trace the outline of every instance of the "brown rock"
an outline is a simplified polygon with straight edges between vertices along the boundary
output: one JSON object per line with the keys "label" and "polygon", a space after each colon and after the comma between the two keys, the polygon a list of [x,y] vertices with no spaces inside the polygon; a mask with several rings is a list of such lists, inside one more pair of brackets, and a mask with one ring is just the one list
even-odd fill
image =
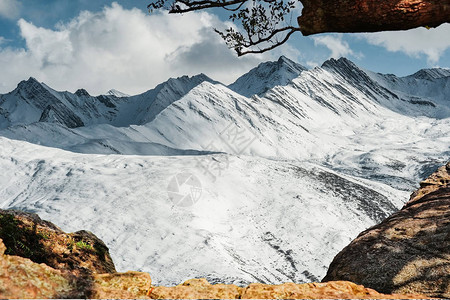
{"label": "brown rock", "polygon": [[152,289],[149,294],[150,298],[155,299],[235,299],[239,298],[242,288],[235,285],[230,285],[220,284],[212,285],[205,279],[191,279],[178,286],[172,287],[164,287],[160,286]]}
{"label": "brown rock", "polygon": [[154,299],[225,299],[325,299],[414,299],[425,298],[421,295],[385,295],[359,285],[349,282],[342,281],[338,282],[301,284],[287,283],[279,285],[271,285],[255,283],[243,288],[238,287],[234,285],[224,285],[222,284],[212,285],[204,279],[193,279],[174,287],[156,287],[151,290],[150,297]]}
{"label": "brown rock", "polygon": [[38,298],[95,298],[99,299],[108,298],[126,299],[147,298],[151,285],[151,279],[149,273],[133,272],[108,274],[84,274],[77,276],[71,271],[54,269],[44,264],[39,264],[34,262],[29,259],[17,256],[4,255],[6,248],[0,238],[0,298],[23,298],[27,299]]}
{"label": "brown rock", "polygon": [[37,263],[43,263],[56,269],[73,271],[74,273],[79,275],[85,273],[115,273],[115,268],[106,245],[92,233],[87,231],[80,231],[68,234],[63,231],[52,223],[40,219],[38,215],[34,214],[11,210],[0,210],[0,236],[7,248],[5,254],[19,256],[27,258]]}
{"label": "brown rock", "polygon": [[431,297],[443,297],[450,298],[450,162],[422,182],[419,190],[413,193],[410,200],[402,209],[379,224],[363,232],[336,256],[331,264],[327,274],[323,281],[344,280],[355,282],[384,293],[418,293],[427,295]]}
{"label": "brown rock", "polygon": [[116,299],[147,298],[151,288],[151,279],[149,273],[137,272],[130,272],[123,273],[105,274],[93,274],[93,282],[92,289],[88,294],[89,298],[101,299],[110,298]]}
{"label": "brown rock", "polygon": [[389,295],[381,294],[374,290],[366,288],[363,286],[355,284],[351,282],[341,281],[334,281],[336,282],[320,283],[310,283],[302,284],[286,283],[279,285],[251,284],[243,291],[241,298],[244,299],[356,299],[412,299],[425,298],[421,295]]}
{"label": "brown rock", "polygon": [[77,283],[74,277],[67,273],[60,270],[56,270],[44,264],[37,264],[28,259],[16,256],[3,255],[6,248],[0,238],[0,298],[69,298],[80,297],[81,295],[77,294],[76,289]]}

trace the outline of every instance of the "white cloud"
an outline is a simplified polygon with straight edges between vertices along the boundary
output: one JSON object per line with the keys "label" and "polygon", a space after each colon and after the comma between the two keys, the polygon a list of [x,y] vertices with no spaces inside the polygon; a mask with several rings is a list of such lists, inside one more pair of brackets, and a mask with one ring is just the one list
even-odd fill
{"label": "white cloud", "polygon": [[[22,36],[26,43],[26,49],[16,49],[8,48],[0,49],[0,64],[2,68],[0,75],[0,92],[6,92],[13,89],[19,81],[32,76],[59,90],[75,90],[82,87],[94,94],[103,93],[112,88],[131,94],[142,92],[171,77],[185,75],[193,75],[203,72],[214,79],[228,83],[260,62],[272,58],[277,52],[256,56],[237,57],[212,30],[213,27],[222,28],[227,26],[216,17],[205,12],[180,15],[170,15],[163,13],[149,15],[137,9],[128,10],[114,2],[99,13],[83,12],[68,23],[60,24],[54,29],[40,28],[21,18],[18,23]],[[280,50],[291,54],[295,52],[287,45]]]}
{"label": "white cloud", "polygon": [[311,38],[314,40],[314,44],[317,46],[321,45],[327,47],[331,52],[330,57],[335,58],[345,57],[352,56],[356,56],[352,50],[347,42],[342,39],[342,34],[333,34],[331,35],[323,35]]}
{"label": "white cloud", "polygon": [[21,5],[19,1],[15,0],[1,0],[0,3],[0,17],[6,18],[9,19],[13,19],[17,18],[20,12]]}
{"label": "white cloud", "polygon": [[450,24],[444,24],[436,28],[428,30],[425,28],[418,28],[406,31],[399,31],[361,34],[361,36],[371,44],[381,46],[392,52],[402,52],[412,57],[420,58],[423,54],[426,56],[429,64],[432,65],[437,63],[444,52],[450,48]]}
{"label": "white cloud", "polygon": [[316,61],[310,60],[311,61],[306,61],[305,63],[306,67],[310,68],[314,68],[320,66],[320,63]]}

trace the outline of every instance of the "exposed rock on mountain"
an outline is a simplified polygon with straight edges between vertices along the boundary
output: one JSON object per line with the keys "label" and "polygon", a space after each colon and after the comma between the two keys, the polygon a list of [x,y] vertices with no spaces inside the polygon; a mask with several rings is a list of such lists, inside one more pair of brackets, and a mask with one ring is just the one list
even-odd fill
{"label": "exposed rock on mountain", "polygon": [[450,77],[450,69],[435,68],[433,69],[423,69],[409,76],[418,79],[425,79],[430,80],[448,77]]}
{"label": "exposed rock on mountain", "polygon": [[249,97],[256,95],[260,96],[277,85],[285,86],[304,71],[308,69],[303,66],[283,56],[281,56],[278,61],[262,63],[242,76],[238,78],[235,82],[228,86],[232,90],[244,96]]}
{"label": "exposed rock on mountain", "polygon": [[11,255],[15,255],[27,258],[37,263],[44,263],[53,268],[63,270],[71,270],[74,274],[97,273],[112,273],[116,272],[115,267],[110,256],[108,249],[104,243],[92,233],[87,231],[80,231],[68,234],[63,231],[52,223],[40,219],[38,215],[34,214],[11,210],[0,210],[0,237],[3,241],[6,247],[6,254]]}
{"label": "exposed rock on mountain", "polygon": [[434,297],[441,297],[450,298],[450,162],[440,168],[427,179],[421,183],[420,189],[413,193],[409,202],[399,211],[381,223],[363,232],[348,246],[337,255],[331,264],[327,274],[323,281],[348,280],[377,290],[386,293],[419,293]]}

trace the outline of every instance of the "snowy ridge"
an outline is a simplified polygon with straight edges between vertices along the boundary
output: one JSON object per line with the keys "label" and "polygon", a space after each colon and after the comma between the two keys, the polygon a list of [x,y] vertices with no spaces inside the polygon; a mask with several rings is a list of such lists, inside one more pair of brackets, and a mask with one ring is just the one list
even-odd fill
{"label": "snowy ridge", "polygon": [[420,70],[412,75],[411,75],[407,77],[412,77],[416,79],[424,79],[431,80],[438,79],[450,76],[450,69],[436,68],[432,69],[424,69]]}
{"label": "snowy ridge", "polygon": [[283,56],[282,56],[275,62],[267,62],[263,63],[237,79],[235,82],[228,86],[232,90],[244,96],[249,97],[256,95],[260,96],[272,88],[278,85],[285,86],[293,79],[299,76],[303,71],[308,70],[304,67]]}
{"label": "snowy ridge", "polygon": [[105,95],[110,96],[114,96],[119,98],[122,97],[130,97],[130,95],[126,94],[115,89],[112,89],[108,91]]}
{"label": "snowy ridge", "polygon": [[[323,276],[329,263],[338,251],[360,232],[400,208],[416,185],[450,157],[450,78],[444,69],[429,69],[406,77],[378,74],[360,68],[345,58],[328,60],[320,67],[308,70],[282,56],[277,62],[263,63],[228,87],[203,75],[171,79],[140,95],[119,97],[111,94],[94,97],[82,88],[74,93],[56,91],[33,79],[20,83],[16,90],[0,97],[0,168],[8,171],[0,175],[1,208],[19,208],[37,213],[68,231],[90,229],[106,242],[119,269],[149,271],[157,284],[177,284],[187,278],[206,277],[212,281],[243,284],[256,281],[269,283],[318,281]],[[171,200],[171,184],[179,174],[193,174],[201,184],[201,196],[191,207],[180,207]]]}
{"label": "snowy ridge", "polygon": [[79,89],[73,94],[69,92],[58,92],[32,78],[21,82],[15,90],[5,95],[0,95],[0,128],[5,128],[16,125],[27,125],[37,122],[57,123],[72,128],[98,124],[111,124],[117,126],[128,126],[132,124],[143,124],[153,119],[157,113],[184,95],[191,89],[205,80],[213,81],[206,76],[202,74],[192,77],[185,76],[178,78],[173,78],[142,94],[130,97],[118,94],[110,94],[93,97],[85,89]]}

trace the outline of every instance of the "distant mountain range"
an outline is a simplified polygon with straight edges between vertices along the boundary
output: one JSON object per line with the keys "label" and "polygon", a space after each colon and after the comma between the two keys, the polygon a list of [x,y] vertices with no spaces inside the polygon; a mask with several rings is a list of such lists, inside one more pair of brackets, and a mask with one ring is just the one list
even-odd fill
{"label": "distant mountain range", "polygon": [[[283,56],[278,61],[263,63],[242,76],[229,86],[226,92],[231,95],[231,90],[245,97],[262,96],[275,92],[277,86],[293,87],[299,92],[329,108],[343,106],[339,102],[332,106],[324,91],[334,92],[331,96],[344,96],[350,100],[349,92],[353,87],[365,94],[366,99],[405,115],[421,115],[438,118],[450,117],[450,109],[448,105],[450,90],[449,84],[450,70],[444,69],[423,69],[412,75],[406,77],[378,74],[360,69],[352,62],[344,58],[337,60],[331,59],[323,63],[322,67],[309,70]],[[37,122],[58,123],[73,128],[98,124],[108,124],[116,126],[142,125],[152,121],[160,112],[187,94],[195,87],[204,82],[224,86],[201,73],[200,76],[173,78],[142,94],[134,96],[129,96],[116,90],[109,91],[106,95],[92,96],[84,89],[80,89],[73,93],[56,91],[33,78],[20,82],[14,91],[0,96],[0,129],[16,125],[27,125]],[[323,94],[323,99],[319,100],[314,96]],[[311,81],[321,81],[313,85]],[[327,80],[327,76],[334,81]],[[269,100],[276,101],[269,96]]]}
{"label": "distant mountain range", "polygon": [[[14,91],[0,96],[0,168],[5,171],[0,177],[1,208],[17,208],[30,211],[63,226],[67,232],[86,227],[106,242],[119,269],[145,270],[166,276],[154,281],[163,284],[176,284],[187,278],[206,277],[213,282],[244,283],[254,281],[273,283],[288,281],[302,282],[321,279],[334,255],[357,234],[400,208],[418,182],[448,160],[450,155],[450,69],[425,69],[406,77],[375,73],[361,68],[345,58],[327,60],[319,67],[308,69],[282,56],[276,61],[263,63],[227,86],[202,74],[171,79],[142,94],[130,96],[112,89],[105,95],[93,96],[81,88],[74,93],[57,91],[33,78],[20,82]],[[201,184],[202,197],[191,207],[177,207],[168,194],[179,174],[193,174]],[[183,191],[191,192],[192,185]]]}
{"label": "distant mountain range", "polygon": [[[380,74],[361,69],[346,58],[326,60],[322,66],[309,70],[283,56],[278,61],[263,63],[237,79],[233,84],[226,86],[202,74],[191,77],[173,78],[140,95],[127,96],[117,91],[98,96],[91,96],[83,88],[73,93],[56,91],[32,78],[21,82],[15,90],[0,97],[0,135],[7,137],[81,153],[103,154],[154,155],[187,155],[216,152],[253,155],[261,157],[319,161],[345,171],[346,163],[341,164],[342,148],[363,148],[354,160],[359,162],[362,175],[369,178],[388,176],[403,177],[403,173],[395,169],[378,173],[379,167],[373,158],[377,149],[371,149],[386,140],[387,131],[399,133],[398,138],[406,141],[404,136],[414,130],[415,138],[426,139],[431,130],[435,130],[440,126],[424,131],[409,124],[414,118],[432,118],[424,124],[439,123],[450,116],[450,69],[425,69],[406,77]],[[248,132],[253,140],[245,149],[235,149],[218,136],[230,124]],[[421,170],[416,170],[411,183],[421,179]],[[427,159],[419,153],[415,157],[418,161]],[[389,159],[387,165],[398,163]],[[391,128],[380,129],[390,123]],[[412,155],[407,151],[406,156]]]}

